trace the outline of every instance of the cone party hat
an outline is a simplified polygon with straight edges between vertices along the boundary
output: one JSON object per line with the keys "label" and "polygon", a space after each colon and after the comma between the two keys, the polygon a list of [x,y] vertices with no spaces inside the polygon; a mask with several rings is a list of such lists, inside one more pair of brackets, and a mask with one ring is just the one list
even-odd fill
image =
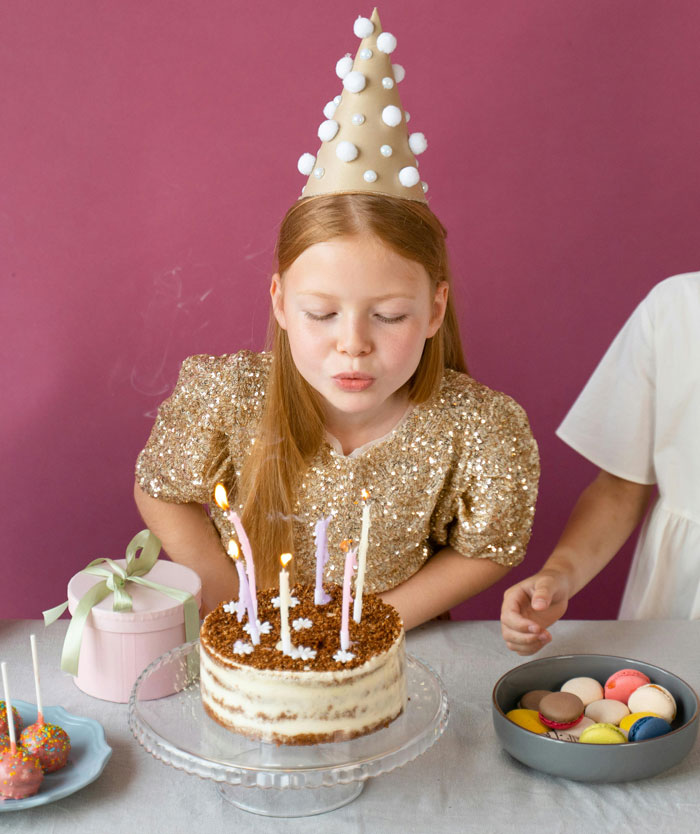
{"label": "cone party hat", "polygon": [[305,152],[299,160],[298,170],[309,177],[301,196],[305,198],[328,194],[365,192],[424,202],[427,185],[421,181],[415,156],[425,150],[427,143],[422,133],[408,133],[407,124],[409,115],[404,111],[398,91],[398,83],[405,77],[401,65],[392,65],[391,56],[396,46],[396,37],[382,29],[376,8],[370,19],[359,17],[354,23],[354,33],[362,39],[354,61],[349,54],[337,61],[336,72],[343,82],[343,93],[327,104],[323,111],[326,119],[319,127],[318,136],[322,143],[316,156]]}

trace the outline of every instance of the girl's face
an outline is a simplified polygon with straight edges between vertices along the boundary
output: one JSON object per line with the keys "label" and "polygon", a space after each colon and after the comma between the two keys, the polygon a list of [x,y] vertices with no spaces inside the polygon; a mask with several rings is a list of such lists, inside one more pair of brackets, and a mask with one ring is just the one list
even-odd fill
{"label": "girl's face", "polygon": [[271,290],[274,313],[280,326],[287,331],[293,359],[301,375],[323,398],[329,427],[366,424],[389,428],[404,412],[407,402],[405,385],[414,373],[421,357],[425,340],[436,333],[444,317],[448,290],[446,281],[434,288],[423,266],[399,255],[374,236],[365,234],[316,244],[304,251],[281,278],[273,275]]}

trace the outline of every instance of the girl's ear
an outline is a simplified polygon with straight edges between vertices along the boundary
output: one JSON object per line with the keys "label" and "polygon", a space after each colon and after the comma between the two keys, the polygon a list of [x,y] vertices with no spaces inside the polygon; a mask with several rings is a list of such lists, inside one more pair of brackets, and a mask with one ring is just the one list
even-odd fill
{"label": "girl's ear", "polygon": [[270,297],[271,297],[273,313],[279,325],[282,329],[286,329],[286,321],[282,301],[282,295],[281,278],[279,273],[275,273],[272,277],[270,288]]}
{"label": "girl's ear", "polygon": [[437,284],[433,301],[432,310],[426,338],[432,337],[439,329],[443,321],[445,315],[449,291],[449,287],[448,282],[444,281]]}

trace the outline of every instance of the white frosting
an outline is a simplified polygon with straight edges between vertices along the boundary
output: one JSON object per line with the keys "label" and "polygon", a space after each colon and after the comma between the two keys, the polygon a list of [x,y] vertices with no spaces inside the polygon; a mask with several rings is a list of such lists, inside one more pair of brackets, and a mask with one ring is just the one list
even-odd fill
{"label": "white frosting", "polygon": [[265,741],[293,743],[296,735],[322,736],[327,741],[360,734],[388,722],[398,716],[406,705],[405,658],[405,645],[403,633],[389,650],[371,659],[360,667],[335,671],[295,671],[260,669],[223,657],[202,643],[200,671],[202,699],[208,711],[221,723],[234,731]]}

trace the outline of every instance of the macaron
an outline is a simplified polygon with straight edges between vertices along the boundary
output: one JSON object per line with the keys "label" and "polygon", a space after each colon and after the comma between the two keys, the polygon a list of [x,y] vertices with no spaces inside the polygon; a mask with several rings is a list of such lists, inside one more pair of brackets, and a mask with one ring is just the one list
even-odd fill
{"label": "macaron", "polygon": [[657,684],[646,684],[636,689],[630,696],[628,706],[631,712],[652,712],[671,723],[676,715],[676,703],[672,694],[664,687]]}
{"label": "macaron", "polygon": [[629,709],[623,702],[615,700],[603,698],[592,702],[586,706],[584,714],[596,723],[609,723],[619,725],[621,720],[629,714]]}
{"label": "macaron", "polygon": [[604,698],[618,700],[627,705],[630,696],[636,689],[643,685],[650,683],[650,678],[645,674],[638,670],[629,668],[625,668],[617,671],[610,676],[605,683],[604,692]]}
{"label": "macaron", "polygon": [[643,717],[649,716],[660,717],[652,712],[647,711],[645,712],[639,712],[631,713],[622,718],[619,723],[620,728],[624,731],[628,731],[634,722]]}
{"label": "macaron", "polygon": [[538,734],[542,734],[547,733],[548,729],[539,719],[537,711],[528,709],[516,708],[506,713],[506,717],[515,724],[525,729]]}
{"label": "macaron", "polygon": [[567,729],[561,730],[550,729],[546,735],[550,738],[571,742],[578,742],[582,733],[587,727],[592,726],[595,722],[584,715],[575,725]]}
{"label": "macaron", "polygon": [[538,710],[540,700],[546,695],[551,693],[551,690],[537,689],[525,693],[520,699],[518,706],[519,708],[531,710]]}
{"label": "macaron", "polygon": [[664,735],[671,731],[671,725],[663,719],[655,716],[644,716],[635,721],[630,728],[628,734],[628,742],[640,742]]}
{"label": "macaron", "polygon": [[579,722],[583,714],[584,706],[580,698],[574,694],[560,691],[551,693],[543,697],[539,705],[539,718],[542,723],[553,729],[568,729]]}
{"label": "macaron", "polygon": [[571,693],[576,695],[582,700],[584,707],[593,702],[604,698],[604,691],[602,686],[596,679],[589,677],[575,677],[565,682],[561,687],[561,691]]}
{"label": "macaron", "polygon": [[626,743],[627,739],[623,731],[618,727],[609,723],[595,723],[584,730],[579,739],[580,743],[603,744],[611,744]]}

